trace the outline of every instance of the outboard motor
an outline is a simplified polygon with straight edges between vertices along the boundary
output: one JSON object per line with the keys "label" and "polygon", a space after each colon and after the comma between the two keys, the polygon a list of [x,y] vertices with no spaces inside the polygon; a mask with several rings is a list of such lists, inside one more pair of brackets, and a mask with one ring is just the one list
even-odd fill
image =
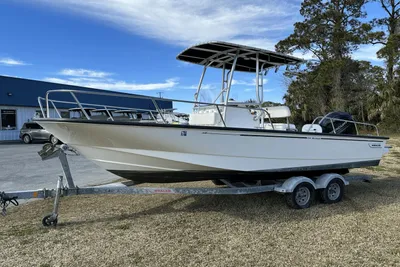
{"label": "outboard motor", "polygon": [[[322,127],[323,133],[334,133],[336,130],[336,134],[341,134],[356,135],[357,131],[354,123],[348,122],[350,121],[354,121],[351,115],[351,114],[344,112],[329,112],[318,124]],[[335,127],[335,131],[333,130],[333,126]],[[347,120],[345,121],[340,121],[342,120]],[[333,125],[332,127],[332,123],[333,121]],[[338,120],[335,119],[340,119]]]}

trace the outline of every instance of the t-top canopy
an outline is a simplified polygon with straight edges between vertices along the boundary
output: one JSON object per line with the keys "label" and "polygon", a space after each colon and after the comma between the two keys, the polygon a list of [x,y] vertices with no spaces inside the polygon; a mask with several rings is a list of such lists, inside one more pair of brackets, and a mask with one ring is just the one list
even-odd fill
{"label": "t-top canopy", "polygon": [[210,67],[223,68],[225,62],[225,69],[230,69],[232,66],[234,58],[238,54],[237,64],[235,69],[236,71],[251,72],[256,72],[256,55],[258,52],[259,58],[259,68],[263,67],[265,69],[276,66],[302,63],[304,60],[276,52],[263,49],[225,42],[215,41],[200,44],[190,47],[185,50],[178,55],[176,59],[200,65],[209,65]]}

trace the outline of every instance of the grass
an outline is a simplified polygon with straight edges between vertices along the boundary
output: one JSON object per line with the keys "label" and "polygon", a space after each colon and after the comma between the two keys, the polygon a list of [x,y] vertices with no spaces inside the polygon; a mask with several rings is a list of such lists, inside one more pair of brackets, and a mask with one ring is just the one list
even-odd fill
{"label": "grass", "polygon": [[[62,198],[58,228],[43,228],[39,220],[52,209],[52,200],[35,201],[8,211],[7,217],[0,217],[0,237],[3,246],[0,252],[0,266],[291,266],[400,266],[400,178],[400,138],[395,137],[390,143],[393,147],[391,153],[385,156],[380,167],[359,170],[375,177],[372,183],[355,182],[346,188],[346,194],[343,202],[333,205],[314,204],[309,210],[294,210],[287,208],[281,195],[268,193],[255,195],[231,196],[136,195],[128,196],[111,195],[107,196],[78,196]],[[189,186],[212,186],[210,182],[197,182]]]}

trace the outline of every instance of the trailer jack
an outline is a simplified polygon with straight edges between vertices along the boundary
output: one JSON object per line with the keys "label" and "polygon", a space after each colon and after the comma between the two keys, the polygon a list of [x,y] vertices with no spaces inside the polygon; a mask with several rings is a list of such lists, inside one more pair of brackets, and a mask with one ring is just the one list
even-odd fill
{"label": "trailer jack", "polygon": [[0,207],[2,210],[2,215],[5,216],[6,214],[6,208],[11,204],[15,205],[13,206],[18,206],[19,204],[17,200],[18,197],[16,196],[11,197],[6,194],[5,192],[1,192],[0,195]]}

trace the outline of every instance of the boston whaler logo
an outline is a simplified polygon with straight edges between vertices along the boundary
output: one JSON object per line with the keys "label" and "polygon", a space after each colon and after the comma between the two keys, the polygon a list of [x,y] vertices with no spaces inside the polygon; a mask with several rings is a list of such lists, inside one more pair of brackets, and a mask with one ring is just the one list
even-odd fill
{"label": "boston whaler logo", "polygon": [[187,131],[181,131],[181,136],[187,136]]}
{"label": "boston whaler logo", "polygon": [[376,143],[369,143],[370,148],[382,148],[382,143],[378,143],[374,142]]}

